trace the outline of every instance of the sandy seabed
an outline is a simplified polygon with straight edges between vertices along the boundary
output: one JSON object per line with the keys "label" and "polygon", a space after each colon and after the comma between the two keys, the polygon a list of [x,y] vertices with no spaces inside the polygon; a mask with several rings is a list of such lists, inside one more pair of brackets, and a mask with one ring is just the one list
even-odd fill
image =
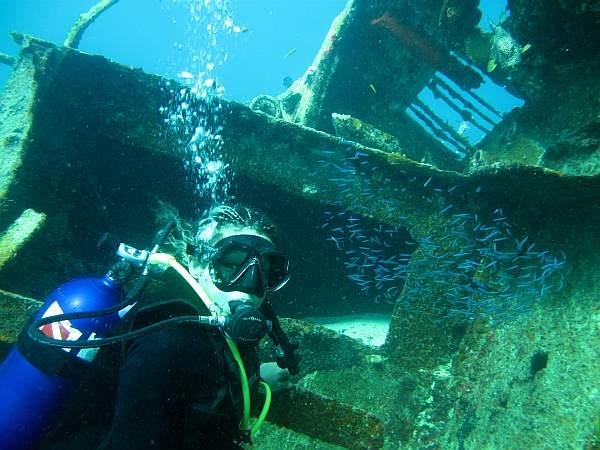
{"label": "sandy seabed", "polygon": [[384,344],[391,320],[391,316],[386,314],[374,313],[358,314],[338,316],[317,317],[317,316],[303,318],[308,322],[316,324],[327,328],[355,339],[361,340],[365,344],[378,347]]}

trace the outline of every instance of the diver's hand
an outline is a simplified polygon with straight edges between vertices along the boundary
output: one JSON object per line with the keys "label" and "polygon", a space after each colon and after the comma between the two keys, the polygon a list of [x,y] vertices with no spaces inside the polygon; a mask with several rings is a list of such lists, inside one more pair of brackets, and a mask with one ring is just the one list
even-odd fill
{"label": "diver's hand", "polygon": [[273,392],[280,390],[291,388],[293,385],[290,380],[290,374],[286,369],[282,369],[274,362],[260,364],[260,376],[270,387]]}

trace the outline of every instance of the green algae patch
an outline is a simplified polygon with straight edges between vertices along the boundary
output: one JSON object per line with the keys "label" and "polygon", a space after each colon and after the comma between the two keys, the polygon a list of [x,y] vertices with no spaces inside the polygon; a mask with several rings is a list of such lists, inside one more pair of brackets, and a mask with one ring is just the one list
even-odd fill
{"label": "green algae patch", "polygon": [[31,209],[27,209],[22,213],[20,217],[11,224],[0,236],[0,269],[9,261],[15,257],[22,246],[29,240],[32,235],[42,227],[46,219],[46,215],[35,211]]}

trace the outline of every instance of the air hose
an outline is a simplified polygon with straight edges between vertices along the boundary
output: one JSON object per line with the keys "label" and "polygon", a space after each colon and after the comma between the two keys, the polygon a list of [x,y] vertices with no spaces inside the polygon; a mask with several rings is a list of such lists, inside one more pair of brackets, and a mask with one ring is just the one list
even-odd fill
{"label": "air hose", "polygon": [[265,390],[265,400],[264,405],[257,419],[253,425],[251,429],[251,435],[254,435],[260,428],[265,419],[271,404],[271,390],[269,385],[265,382],[261,380],[260,385],[262,385]]}
{"label": "air hose", "polygon": [[[197,323],[209,326],[221,326],[222,310],[211,300],[199,284],[179,262],[171,255],[164,253],[152,253],[148,259],[148,263],[166,265],[172,268],[188,283],[210,312],[212,316],[199,316],[195,315],[175,317],[132,331],[116,336],[91,340],[69,341],[51,338],[38,331],[44,325],[55,322],[100,316],[118,311],[132,303],[129,298],[113,307],[93,312],[72,313],[52,316],[33,321],[27,328],[28,335],[34,340],[50,346],[64,348],[95,348],[115,344],[140,337],[172,325],[184,323]],[[250,390],[244,365],[236,343],[230,337],[224,336],[238,367],[242,386],[243,412],[240,429],[247,430],[250,416]],[[267,383],[261,382],[265,389],[267,395],[262,409],[257,420],[250,430],[251,435],[257,432],[268,412],[270,406],[271,392]]]}
{"label": "air hose", "polygon": [[[160,253],[156,253],[150,256],[149,264],[167,264],[178,272],[196,293],[215,318],[221,315],[221,311],[218,307],[208,296],[199,284],[179,262],[171,255]],[[242,386],[243,408],[242,420],[240,425],[240,429],[245,430],[249,429],[248,425],[250,414],[250,391],[246,371],[238,348],[235,342],[227,336],[225,336],[226,341],[233,356],[238,366]],[[251,435],[257,432],[268,412],[270,406],[271,394],[270,388],[266,382],[260,382],[264,386],[267,394],[264,404],[258,419],[250,430]]]}
{"label": "air hose", "polygon": [[[171,255],[160,253],[155,253],[150,256],[149,261],[150,264],[167,264],[175,270],[189,284],[211,313],[213,317],[218,318],[222,312],[213,301],[209,297],[200,285],[178,261]],[[243,408],[243,412],[240,429],[245,430],[249,429],[248,425],[250,414],[250,391],[246,371],[238,348],[235,342],[227,336],[225,336],[226,341],[233,356],[238,366],[242,386]],[[261,382],[265,389],[266,393],[266,397],[265,402],[257,420],[250,430],[251,435],[257,432],[262,424],[270,406],[271,394],[270,388],[267,383]]]}

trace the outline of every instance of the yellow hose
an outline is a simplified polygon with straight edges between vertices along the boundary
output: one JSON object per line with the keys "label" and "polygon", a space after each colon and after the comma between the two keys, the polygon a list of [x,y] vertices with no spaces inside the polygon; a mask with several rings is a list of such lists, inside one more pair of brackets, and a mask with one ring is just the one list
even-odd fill
{"label": "yellow hose", "polygon": [[259,383],[264,387],[265,391],[265,401],[263,407],[259,416],[254,424],[251,429],[251,435],[254,435],[259,429],[267,415],[271,402],[271,390],[269,385],[266,382],[262,381]]}
{"label": "yellow hose", "polygon": [[237,364],[240,371],[240,376],[242,387],[243,407],[243,411],[242,420],[240,425],[240,429],[248,430],[248,425],[250,413],[250,391],[246,373],[245,368],[243,364],[242,359],[236,344],[228,337],[226,337],[226,340]]}
{"label": "yellow hose", "polygon": [[[152,253],[147,261],[151,264],[162,264],[173,268],[189,284],[209,310],[212,315],[218,317],[222,315],[222,311],[209,297],[199,284],[179,262],[171,255],[164,253]],[[239,428],[247,431],[250,414],[251,405],[250,392],[247,376],[240,353],[235,342],[226,336],[226,341],[237,364],[240,372],[240,378],[242,386],[243,408],[242,420]],[[252,435],[260,428],[267,414],[271,401],[271,390],[267,383],[261,382],[265,389],[266,393],[265,403],[257,420],[250,430]]]}

